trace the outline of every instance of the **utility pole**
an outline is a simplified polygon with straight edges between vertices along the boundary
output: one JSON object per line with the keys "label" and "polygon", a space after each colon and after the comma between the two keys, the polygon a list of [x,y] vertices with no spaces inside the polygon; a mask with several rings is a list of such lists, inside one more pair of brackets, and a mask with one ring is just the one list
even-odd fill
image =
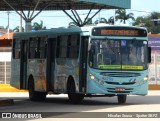
{"label": "utility pole", "polygon": [[20,12],[21,16],[20,17],[20,23],[19,32],[22,32],[22,12]]}
{"label": "utility pole", "polygon": [[8,17],[8,24],[7,28],[8,30],[8,39],[10,39],[9,32],[9,17],[10,11],[7,11]]}

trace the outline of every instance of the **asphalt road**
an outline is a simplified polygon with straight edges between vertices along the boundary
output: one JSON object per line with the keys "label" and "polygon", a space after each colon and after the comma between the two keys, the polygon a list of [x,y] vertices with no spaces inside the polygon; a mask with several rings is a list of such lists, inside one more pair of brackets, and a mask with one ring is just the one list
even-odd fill
{"label": "asphalt road", "polygon": [[[51,121],[59,120],[57,121],[63,120],[67,120],[67,121],[71,118],[77,115],[78,115],[78,118],[76,118],[76,121],[83,120],[93,120],[91,121],[103,120],[108,121],[108,119],[110,119],[109,121],[119,121],[123,120],[123,119],[128,121],[128,118],[118,118],[113,116],[112,118],[106,117],[100,118],[101,114],[102,116],[107,115],[108,115],[108,113],[114,114],[118,112],[125,112],[126,115],[128,115],[127,112],[129,112],[129,115],[135,112],[136,113],[140,114],[144,112],[152,112],[153,115],[156,112],[160,112],[160,91],[149,91],[149,94],[146,96],[128,96],[127,101],[125,104],[118,104],[117,101],[117,97],[103,97],[85,98],[83,102],[82,103],[77,105],[71,104],[68,100],[68,99],[67,95],[48,95],[46,101],[44,102],[31,102],[28,98],[28,93],[25,92],[21,93],[0,93],[0,99],[14,99],[14,105],[10,106],[1,106],[0,108],[0,112],[4,113],[7,112],[17,112],[21,114],[24,113],[35,113],[35,114],[44,112],[42,116],[47,114],[48,119],[44,119],[47,120],[53,120]],[[151,118],[143,118],[147,121],[153,121],[153,119]],[[83,112],[85,113],[80,113],[81,116],[82,114],[82,119],[77,119],[79,118],[79,112]],[[154,121],[160,121],[160,117],[158,118],[154,118]],[[142,119],[142,118],[136,118],[136,120],[144,121]],[[85,118],[85,115],[91,115],[89,118]],[[44,120],[43,118],[41,119],[33,119],[38,121]],[[134,120],[134,118],[129,118],[130,120]],[[25,120],[33,120],[31,119],[22,119]],[[40,115],[37,115],[37,118],[39,118]],[[92,115],[93,116],[94,119],[92,119]],[[50,112],[48,113],[44,113],[46,112]],[[95,118],[95,117],[99,117],[99,118]],[[73,120],[72,118],[70,121]],[[57,113],[52,113],[55,112]]]}

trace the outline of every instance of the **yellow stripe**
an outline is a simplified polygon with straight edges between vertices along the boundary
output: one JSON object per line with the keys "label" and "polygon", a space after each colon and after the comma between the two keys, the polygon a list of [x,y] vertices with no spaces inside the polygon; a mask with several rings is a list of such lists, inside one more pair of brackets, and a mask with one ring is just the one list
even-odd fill
{"label": "yellow stripe", "polygon": [[27,90],[20,90],[15,88],[11,86],[9,85],[11,84],[0,84],[0,92],[27,92]]}

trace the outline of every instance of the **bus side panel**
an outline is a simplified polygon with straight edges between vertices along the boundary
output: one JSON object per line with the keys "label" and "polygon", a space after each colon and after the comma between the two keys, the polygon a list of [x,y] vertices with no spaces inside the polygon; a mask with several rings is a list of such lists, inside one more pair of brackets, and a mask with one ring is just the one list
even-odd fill
{"label": "bus side panel", "polygon": [[56,80],[55,78],[54,88],[56,93],[67,93],[67,81],[72,81],[67,79],[69,79],[69,77],[72,77],[74,82],[75,82],[76,90],[76,92],[79,92],[79,86],[78,88],[79,82],[78,83],[79,77],[79,64],[77,59],[67,59],[57,58],[56,61],[55,75],[57,76],[55,76]]}
{"label": "bus side panel", "polygon": [[78,57],[79,53],[80,35],[76,33],[77,34],[69,35],[62,35],[58,36],[57,41],[56,55],[55,70],[55,75],[54,88],[54,92],[57,93],[67,93],[67,83],[74,81],[76,90],[76,92],[79,92],[79,62]]}
{"label": "bus side panel", "polygon": [[16,87],[14,88],[20,89],[20,64],[21,66],[20,61],[20,56],[21,52],[20,48],[21,42],[19,38],[14,38],[12,42],[12,50],[11,65],[11,81],[10,82],[11,86]]}
{"label": "bus side panel", "polygon": [[65,87],[66,83],[67,75],[65,71],[65,63],[66,59],[58,58],[56,59],[55,70],[55,76],[54,89],[55,93],[61,93],[65,92]]}
{"label": "bus side panel", "polygon": [[14,88],[20,89],[20,59],[13,59],[12,57],[11,64],[11,81],[10,82],[11,86],[16,87]]}
{"label": "bus side panel", "polygon": [[34,80],[35,90],[35,91],[39,91],[42,92],[46,91],[46,60],[42,59],[33,59],[35,60],[30,59],[28,62],[28,76],[32,76]]}

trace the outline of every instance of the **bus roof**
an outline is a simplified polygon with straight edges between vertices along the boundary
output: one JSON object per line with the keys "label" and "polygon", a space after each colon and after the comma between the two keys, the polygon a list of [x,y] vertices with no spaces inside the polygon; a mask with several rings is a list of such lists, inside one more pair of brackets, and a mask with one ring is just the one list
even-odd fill
{"label": "bus roof", "polygon": [[[56,36],[60,34],[61,33],[67,34],[68,33],[78,33],[85,32],[89,32],[94,28],[109,27],[120,27],[129,28],[133,28],[133,29],[135,28],[142,29],[147,31],[147,29],[143,27],[131,26],[114,25],[112,25],[102,24],[99,24],[95,25],[90,25],[82,27],[74,26],[76,27],[66,28],[55,28],[47,30],[32,31],[28,32],[20,32],[14,33],[13,38],[22,37],[28,37],[28,33],[29,34],[31,38],[31,36],[35,37],[39,35],[44,36],[48,35],[50,37]],[[54,33],[56,34],[53,34]]]}
{"label": "bus roof", "polygon": [[53,34],[54,32],[56,36],[57,35],[60,33],[65,33],[72,32],[76,33],[81,32],[81,29],[78,27],[74,28],[55,28],[47,30],[32,31],[26,32],[20,32],[14,33],[13,38],[20,37],[27,37],[28,35],[33,36],[41,35],[42,36],[48,35],[49,36],[55,36]]}

